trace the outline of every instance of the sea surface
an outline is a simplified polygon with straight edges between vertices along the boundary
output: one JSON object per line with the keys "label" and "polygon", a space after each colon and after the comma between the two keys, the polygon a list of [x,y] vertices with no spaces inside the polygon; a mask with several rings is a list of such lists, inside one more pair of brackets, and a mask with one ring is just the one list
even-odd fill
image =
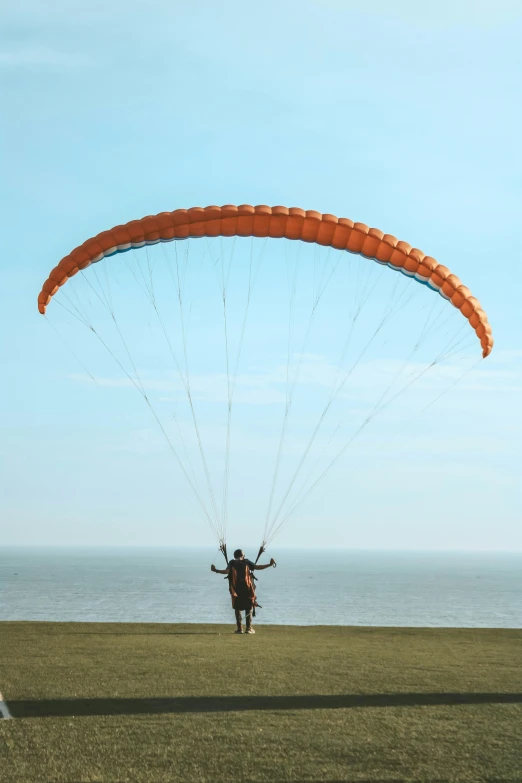
{"label": "sea surface", "polygon": [[[260,573],[257,585],[258,599],[263,608],[258,610],[257,623],[300,625],[336,625],[522,628],[522,553],[329,551],[283,550],[273,552],[279,566]],[[220,569],[225,565],[221,554],[209,549],[139,549],[122,547],[100,549],[72,548],[0,548],[0,620],[219,623],[234,622],[226,581],[209,570],[212,562]]]}

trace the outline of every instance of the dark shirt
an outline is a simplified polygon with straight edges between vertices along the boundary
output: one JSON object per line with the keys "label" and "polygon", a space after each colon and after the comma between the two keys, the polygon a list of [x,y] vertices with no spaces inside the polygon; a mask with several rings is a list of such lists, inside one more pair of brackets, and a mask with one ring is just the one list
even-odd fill
{"label": "dark shirt", "polygon": [[228,564],[229,569],[234,568],[236,572],[238,582],[244,582],[245,579],[246,565],[252,573],[255,570],[256,566],[251,560],[245,558],[240,560],[231,560]]}

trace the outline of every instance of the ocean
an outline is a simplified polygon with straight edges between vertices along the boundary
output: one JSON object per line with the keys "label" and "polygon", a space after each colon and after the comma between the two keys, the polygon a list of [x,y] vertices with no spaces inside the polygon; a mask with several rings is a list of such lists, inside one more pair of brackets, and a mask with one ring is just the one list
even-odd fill
{"label": "ocean", "polygon": [[[257,587],[260,608],[256,620],[257,624],[518,628],[522,627],[522,553],[273,550],[278,566],[259,573]],[[200,623],[234,623],[226,581],[209,570],[212,562],[220,569],[225,565],[221,553],[207,549],[146,549],[122,548],[0,548],[0,620],[136,622]]]}

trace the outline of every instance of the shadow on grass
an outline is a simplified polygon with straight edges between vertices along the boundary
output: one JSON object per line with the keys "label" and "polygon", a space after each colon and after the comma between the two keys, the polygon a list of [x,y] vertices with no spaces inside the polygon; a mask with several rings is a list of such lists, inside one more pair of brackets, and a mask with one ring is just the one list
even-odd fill
{"label": "shadow on grass", "polygon": [[119,715],[241,712],[246,711],[279,711],[381,707],[446,706],[490,704],[522,704],[522,693],[396,693],[388,694],[307,695],[297,696],[216,696],[137,698],[82,698],[8,701],[8,707],[13,718],[44,717],[104,716]]}
{"label": "shadow on grass", "polygon": [[109,635],[114,636],[141,636],[172,635],[181,635],[185,636],[192,635],[226,635],[226,632],[210,631],[202,631],[194,632],[190,631],[186,632],[182,631],[134,632],[114,632],[96,631],[78,632],[66,632],[65,635],[68,636],[80,635],[82,636],[86,635],[103,636]]}

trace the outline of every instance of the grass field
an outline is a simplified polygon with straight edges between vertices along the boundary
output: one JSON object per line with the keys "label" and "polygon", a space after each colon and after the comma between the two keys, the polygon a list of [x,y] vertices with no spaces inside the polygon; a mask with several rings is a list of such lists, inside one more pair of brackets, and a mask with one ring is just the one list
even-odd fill
{"label": "grass field", "polygon": [[259,627],[256,636],[233,636],[231,627],[213,626],[2,622],[0,626],[0,687],[13,719],[0,721],[0,779],[2,783],[173,782],[341,781],[522,782],[522,631],[499,630],[312,627]]}

